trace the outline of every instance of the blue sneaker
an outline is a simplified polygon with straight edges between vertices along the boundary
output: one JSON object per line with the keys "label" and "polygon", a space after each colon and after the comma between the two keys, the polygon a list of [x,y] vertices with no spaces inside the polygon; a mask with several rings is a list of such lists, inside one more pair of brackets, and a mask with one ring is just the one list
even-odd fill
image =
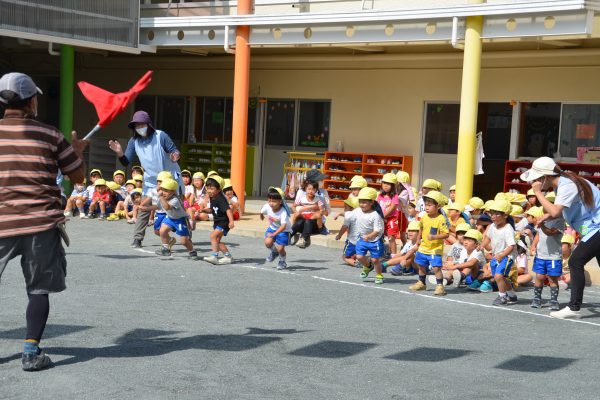
{"label": "blue sneaker", "polygon": [[479,280],[475,280],[468,285],[468,289],[471,290],[475,291],[479,291],[482,284]]}
{"label": "blue sneaker", "polygon": [[479,288],[480,292],[484,293],[493,292],[493,288],[492,284],[488,281],[484,281]]}
{"label": "blue sneaker", "polygon": [[403,270],[402,266],[398,265],[394,265],[396,266],[391,267],[389,271],[392,275],[396,276],[400,276],[403,275]]}
{"label": "blue sneaker", "polygon": [[286,261],[280,259],[278,263],[277,269],[279,270],[283,270],[287,268],[287,264]]}
{"label": "blue sneaker", "polygon": [[269,262],[273,262],[276,257],[278,254],[277,252],[273,251],[271,251],[266,258],[266,261]]}

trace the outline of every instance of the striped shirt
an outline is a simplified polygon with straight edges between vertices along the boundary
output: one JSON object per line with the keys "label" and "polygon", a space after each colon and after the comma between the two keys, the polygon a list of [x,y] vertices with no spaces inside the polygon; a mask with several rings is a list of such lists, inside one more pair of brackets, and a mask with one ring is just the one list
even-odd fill
{"label": "striped shirt", "polygon": [[61,206],[61,192],[55,181],[59,170],[68,175],[81,167],[82,161],[64,137],[56,128],[25,117],[21,110],[6,110],[4,119],[0,119],[0,238],[31,234],[50,230],[65,220]]}

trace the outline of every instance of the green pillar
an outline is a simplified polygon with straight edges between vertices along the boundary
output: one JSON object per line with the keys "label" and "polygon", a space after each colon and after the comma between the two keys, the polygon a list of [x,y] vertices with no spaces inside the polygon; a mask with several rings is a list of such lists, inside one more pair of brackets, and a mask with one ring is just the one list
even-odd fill
{"label": "green pillar", "polygon": [[70,142],[73,127],[73,106],[74,80],[74,48],[69,45],[61,45],[60,56],[60,94],[59,129]]}
{"label": "green pillar", "polygon": [[[61,45],[60,56],[60,67],[59,122],[59,130],[63,133],[67,140],[71,141],[71,133],[73,129],[73,108],[74,86],[74,48],[69,45]],[[68,197],[72,186],[70,181],[64,179],[63,187]]]}

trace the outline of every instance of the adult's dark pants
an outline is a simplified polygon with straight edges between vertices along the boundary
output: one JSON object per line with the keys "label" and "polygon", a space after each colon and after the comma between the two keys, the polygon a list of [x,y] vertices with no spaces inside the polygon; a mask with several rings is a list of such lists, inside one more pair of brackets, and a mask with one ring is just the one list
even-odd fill
{"label": "adult's dark pants", "polygon": [[134,229],[134,239],[138,240],[143,241],[145,236],[146,228],[148,224],[151,212],[149,211],[139,211],[137,216],[137,220]]}
{"label": "adult's dark pants", "polygon": [[571,310],[576,311],[580,310],[582,304],[585,285],[585,278],[584,267],[594,256],[600,266],[600,232],[597,232],[585,242],[581,241],[574,250],[569,259],[569,265],[571,277],[571,294],[570,301],[568,305]]}
{"label": "adult's dark pants", "polygon": [[320,233],[317,225],[317,221],[313,219],[308,220],[301,217],[297,217],[292,227],[292,235],[297,233],[301,233],[301,234],[304,239],[308,239],[311,234]]}

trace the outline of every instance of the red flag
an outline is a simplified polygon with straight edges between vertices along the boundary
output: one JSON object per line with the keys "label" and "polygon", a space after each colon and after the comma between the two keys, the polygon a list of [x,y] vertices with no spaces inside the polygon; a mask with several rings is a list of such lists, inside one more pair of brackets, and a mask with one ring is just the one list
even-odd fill
{"label": "red flag", "polygon": [[82,81],[78,83],[79,88],[86,99],[93,104],[96,110],[99,120],[97,125],[104,127],[109,123],[120,113],[124,110],[150,82],[153,71],[147,71],[144,75],[132,88],[125,92],[115,94],[93,85]]}

